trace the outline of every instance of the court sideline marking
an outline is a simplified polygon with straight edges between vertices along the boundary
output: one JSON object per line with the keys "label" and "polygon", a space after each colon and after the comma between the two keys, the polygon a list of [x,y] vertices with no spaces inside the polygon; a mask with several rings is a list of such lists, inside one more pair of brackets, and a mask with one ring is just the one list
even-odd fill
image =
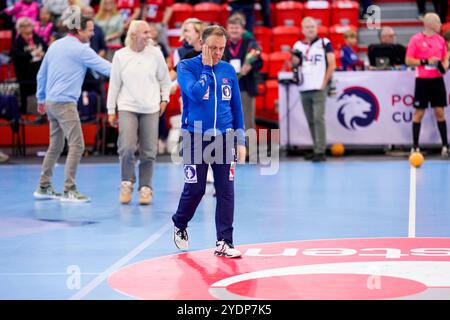
{"label": "court sideline marking", "polygon": [[416,234],[416,172],[416,168],[412,166],[410,166],[410,183],[409,204],[409,209],[408,230],[408,237],[411,238],[415,238]]}
{"label": "court sideline marking", "polygon": [[159,230],[144,241],[123,257],[117,261],[111,266],[104,271],[98,276],[81,289],[68,300],[81,300],[92,291],[99,285],[104,281],[113,273],[127,264],[135,257],[139,254],[150,245],[160,238],[160,237],[172,227],[173,227],[173,222],[169,222],[162,226]]}

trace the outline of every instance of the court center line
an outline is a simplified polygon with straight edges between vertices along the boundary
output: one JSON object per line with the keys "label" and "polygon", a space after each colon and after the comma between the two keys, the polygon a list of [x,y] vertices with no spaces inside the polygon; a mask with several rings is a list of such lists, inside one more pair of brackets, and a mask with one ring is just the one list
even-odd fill
{"label": "court center line", "polygon": [[413,239],[416,235],[416,173],[417,169],[415,167],[411,166],[410,167],[410,184],[409,205],[409,209],[408,230],[408,237]]}
{"label": "court center line", "polygon": [[111,266],[104,271],[98,276],[81,289],[68,300],[81,300],[92,291],[105,280],[114,272],[121,268],[159,238],[173,226],[173,222],[169,222],[161,227],[157,232],[153,234],[147,239],[140,244],[126,255],[116,262]]}

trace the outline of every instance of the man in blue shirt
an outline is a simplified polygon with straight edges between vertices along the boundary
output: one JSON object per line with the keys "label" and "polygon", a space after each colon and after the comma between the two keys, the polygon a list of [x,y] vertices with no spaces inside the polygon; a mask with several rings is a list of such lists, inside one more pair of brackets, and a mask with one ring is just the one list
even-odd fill
{"label": "man in blue shirt", "polygon": [[[78,192],[75,182],[76,171],[84,150],[84,140],[77,108],[77,102],[81,93],[81,87],[88,67],[104,75],[109,76],[111,66],[108,61],[98,56],[89,46],[89,41],[94,33],[94,24],[92,19],[81,16],[78,23],[67,22],[68,29],[68,35],[54,42],[49,49],[45,56],[37,76],[37,91],[38,111],[42,114],[47,113],[50,124],[50,143],[43,162],[39,185],[33,195],[38,199],[52,199],[59,198],[63,201],[74,202],[88,202],[90,198]],[[51,181],[54,166],[64,148],[65,138],[68,142],[69,150],[65,165],[65,173],[64,192],[62,196],[53,189]]]}
{"label": "man in blue shirt", "polygon": [[232,235],[233,231],[234,203],[234,176],[236,152],[234,141],[237,137],[237,154],[238,162],[243,163],[246,155],[243,114],[238,80],[234,69],[231,64],[221,61],[226,45],[226,32],[224,28],[219,26],[210,26],[205,29],[202,36],[202,54],[190,59],[182,60],[178,65],[178,80],[182,94],[183,106],[182,123],[183,135],[183,155],[185,183],[177,211],[172,217],[175,227],[174,240],[177,247],[182,250],[188,250],[188,235],[186,229],[196,210],[205,192],[207,170],[210,163],[214,174],[214,183],[217,197],[216,216],[216,228],[217,238],[215,255],[230,258],[240,257],[241,253],[234,248]]}

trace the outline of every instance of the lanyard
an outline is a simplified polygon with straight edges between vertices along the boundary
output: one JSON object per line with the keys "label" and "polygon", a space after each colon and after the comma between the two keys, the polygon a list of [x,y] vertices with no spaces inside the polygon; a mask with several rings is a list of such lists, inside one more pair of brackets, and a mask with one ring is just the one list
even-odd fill
{"label": "lanyard", "polygon": [[229,49],[230,53],[233,58],[237,57],[241,46],[243,41],[242,37],[236,45],[234,49],[232,48],[231,43],[230,41],[230,44]]}

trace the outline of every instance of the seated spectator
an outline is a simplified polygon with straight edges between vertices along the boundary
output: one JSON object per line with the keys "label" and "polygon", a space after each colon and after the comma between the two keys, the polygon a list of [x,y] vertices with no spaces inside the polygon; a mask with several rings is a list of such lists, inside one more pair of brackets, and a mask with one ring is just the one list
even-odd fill
{"label": "seated spectator", "polygon": [[43,0],[43,6],[50,12],[52,21],[55,26],[57,26],[59,19],[63,13],[68,7],[68,0]]}
{"label": "seated spectator", "polygon": [[357,36],[356,32],[352,30],[347,30],[343,35],[346,44],[341,48],[340,57],[342,67],[342,71],[347,71],[351,70],[355,71],[358,69],[362,69],[362,62],[357,55],[354,50],[357,44]]}
{"label": "seated spectator", "polygon": [[108,48],[107,55],[107,59],[111,61],[115,51],[122,46],[121,37],[124,31],[124,21],[122,17],[118,11],[114,0],[102,0],[100,3],[99,10],[95,18],[95,22],[102,30],[105,36],[105,41]]}
{"label": "seated spectator", "polygon": [[141,12],[140,5],[140,0],[116,0],[117,9],[121,15],[124,22],[124,29],[127,30],[131,21],[135,20],[140,17]]}
{"label": "seated spectator", "polygon": [[369,70],[378,70],[401,69],[405,67],[405,62],[406,48],[402,45],[396,43],[396,36],[394,30],[390,27],[383,27],[379,33],[380,44],[373,44],[369,45],[368,49],[368,53],[370,64]]}
{"label": "seated spectator", "polygon": [[39,10],[39,3],[32,0],[22,0],[17,2],[13,5],[13,6],[4,10],[5,13],[9,15],[14,16],[16,23],[21,17],[26,17],[30,18],[33,22],[37,21]]}
{"label": "seated spectator", "polygon": [[36,21],[34,25],[34,32],[45,41],[47,45],[50,43],[50,38],[54,31],[54,25],[51,21],[51,15],[49,11],[44,7],[43,6],[40,10],[39,15],[39,21]]}
{"label": "seated spectator", "polygon": [[[90,43],[90,47],[103,58],[105,58],[106,54],[107,48],[105,40],[105,36],[101,27],[95,23],[94,24],[94,34],[92,38],[91,36]],[[83,16],[94,19],[95,14],[94,9],[90,6],[86,6],[81,9],[81,11]]]}
{"label": "seated spectator", "polygon": [[171,7],[175,0],[146,0],[144,7],[143,18],[148,22],[157,23],[161,23],[167,25],[171,17],[172,11]]}
{"label": "seated spectator", "polygon": [[[93,70],[88,69],[86,74],[82,88],[82,92],[95,92],[99,94],[103,94],[102,85],[103,77],[99,74]],[[107,47],[105,42],[105,38],[104,34],[102,30],[98,25],[94,23],[94,34],[90,40],[90,46],[97,54],[103,58],[106,58]],[[95,14],[94,9],[90,6],[86,6],[81,9],[82,15],[88,18],[94,18]]]}
{"label": "seated spectator", "polygon": [[150,33],[151,38],[153,42],[153,44],[159,48],[163,54],[163,55],[166,60],[169,56],[168,50],[167,49],[164,44],[161,43],[159,37],[159,31],[156,24],[152,23],[149,23]]}
{"label": "seated spectator", "polygon": [[36,77],[40,67],[42,60],[47,49],[45,41],[33,32],[33,22],[30,18],[22,17],[16,22],[17,37],[14,42],[10,53],[13,63],[15,71],[20,88],[20,94],[21,110],[22,114],[27,114],[27,97],[36,93]]}
{"label": "seated spectator", "polygon": [[172,15],[172,6],[176,0],[144,0],[145,4],[143,10],[143,17],[147,22],[156,24],[157,29],[158,28],[160,35],[158,42],[167,48],[169,45],[167,39],[167,33],[168,25]]}
{"label": "seated spectator", "polygon": [[255,21],[255,12],[254,7],[256,0],[229,0],[229,3],[232,9],[231,14],[232,15],[237,12],[242,12],[245,16],[246,24],[245,29],[249,31],[249,32],[253,34],[253,32]]}

